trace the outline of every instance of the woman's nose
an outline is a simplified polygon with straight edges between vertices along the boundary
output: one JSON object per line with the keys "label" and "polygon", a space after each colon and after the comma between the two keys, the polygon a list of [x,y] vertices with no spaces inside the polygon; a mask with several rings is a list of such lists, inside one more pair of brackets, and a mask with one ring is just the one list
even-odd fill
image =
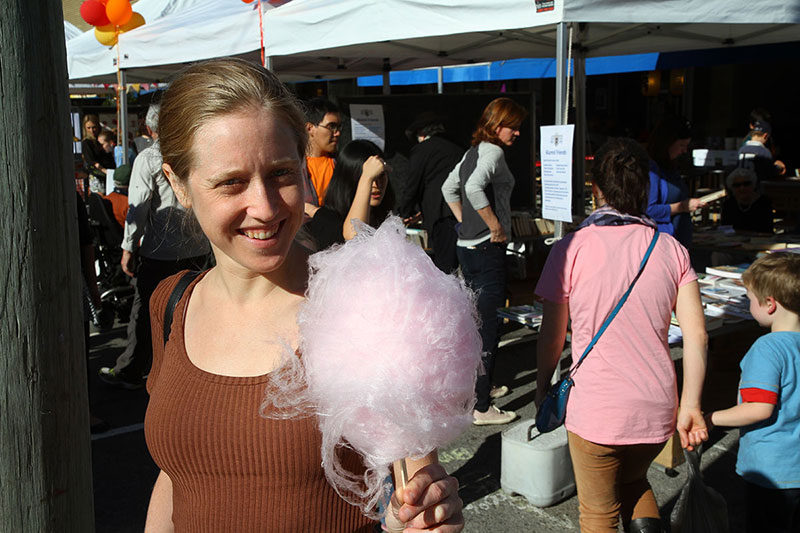
{"label": "woman's nose", "polygon": [[247,208],[249,215],[255,218],[263,220],[269,220],[273,218],[279,210],[279,195],[277,190],[266,183],[262,180],[253,180],[248,188],[248,192],[247,199],[248,203]]}

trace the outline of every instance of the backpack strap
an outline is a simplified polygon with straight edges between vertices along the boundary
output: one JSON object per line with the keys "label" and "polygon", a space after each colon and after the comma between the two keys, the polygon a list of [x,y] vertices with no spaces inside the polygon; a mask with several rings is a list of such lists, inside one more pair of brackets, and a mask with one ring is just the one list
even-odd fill
{"label": "backpack strap", "polygon": [[186,271],[181,277],[171,293],[167,303],[164,316],[163,333],[163,343],[165,346],[169,338],[174,311],[177,304],[183,295],[188,286],[203,272],[201,271]]}

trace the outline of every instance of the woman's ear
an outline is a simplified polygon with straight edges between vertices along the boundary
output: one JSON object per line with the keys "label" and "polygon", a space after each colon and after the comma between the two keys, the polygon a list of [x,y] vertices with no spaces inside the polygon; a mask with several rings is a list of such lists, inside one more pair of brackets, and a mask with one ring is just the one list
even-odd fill
{"label": "woman's ear", "polygon": [[162,169],[170,184],[180,204],[187,209],[191,208],[191,200],[184,182],[178,179],[176,175],[169,164],[163,163],[162,165]]}

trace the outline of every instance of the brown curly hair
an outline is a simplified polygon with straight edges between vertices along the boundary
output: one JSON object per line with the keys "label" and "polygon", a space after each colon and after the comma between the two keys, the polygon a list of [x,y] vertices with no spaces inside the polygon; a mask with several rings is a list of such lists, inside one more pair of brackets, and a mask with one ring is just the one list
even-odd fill
{"label": "brown curly hair", "polygon": [[608,205],[623,213],[639,216],[645,211],[647,205],[650,181],[649,176],[649,162],[648,155],[642,146],[631,138],[612,138],[603,145],[597,152],[592,170],[593,181],[602,192]]}

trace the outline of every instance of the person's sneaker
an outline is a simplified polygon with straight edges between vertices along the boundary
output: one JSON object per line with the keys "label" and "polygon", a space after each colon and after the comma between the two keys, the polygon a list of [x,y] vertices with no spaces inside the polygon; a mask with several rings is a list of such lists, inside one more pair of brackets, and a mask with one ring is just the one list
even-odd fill
{"label": "person's sneaker", "polygon": [[473,411],[473,424],[478,426],[483,425],[500,425],[509,423],[517,418],[517,414],[512,411],[505,411],[500,409],[493,405],[491,405],[487,411],[483,413],[476,410]]}
{"label": "person's sneaker", "polygon": [[101,367],[98,373],[101,380],[107,384],[129,390],[134,390],[141,389],[144,385],[144,380],[141,378],[137,379],[133,379],[128,376],[116,371],[113,367]]}
{"label": "person's sneaker", "polygon": [[492,387],[489,395],[491,399],[498,399],[503,397],[507,395],[511,390],[506,386],[504,385],[499,387]]}

